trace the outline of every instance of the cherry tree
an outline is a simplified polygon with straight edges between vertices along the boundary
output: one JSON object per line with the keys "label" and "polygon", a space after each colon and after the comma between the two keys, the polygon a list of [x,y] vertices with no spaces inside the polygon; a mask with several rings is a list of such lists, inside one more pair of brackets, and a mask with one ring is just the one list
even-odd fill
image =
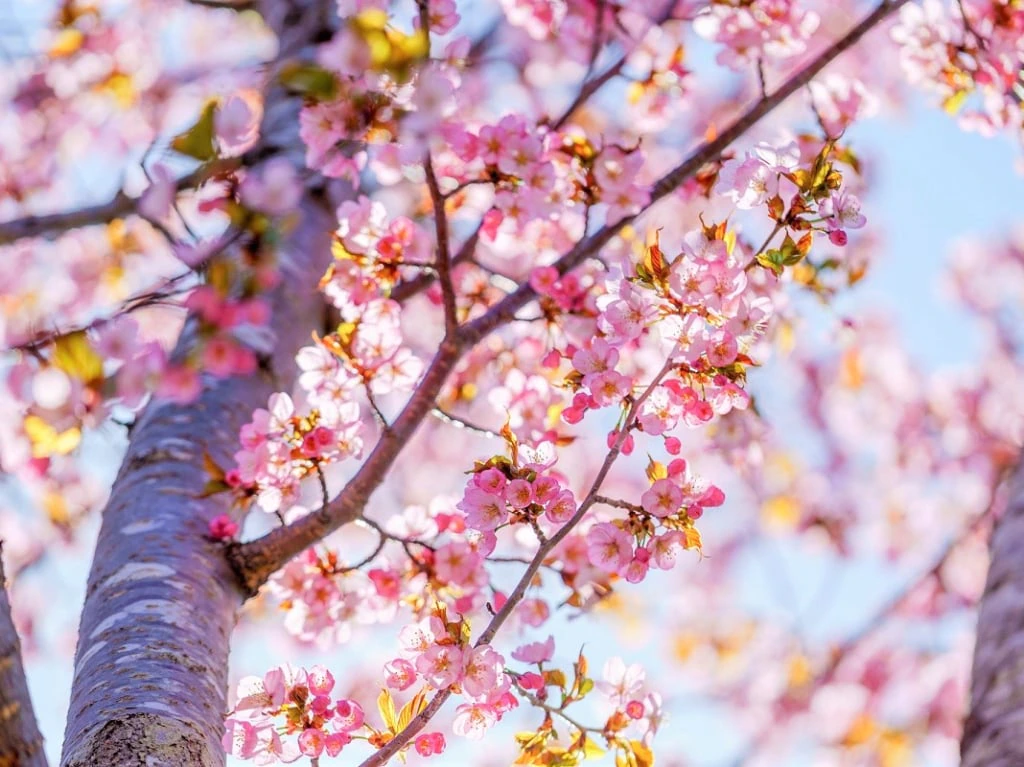
{"label": "cherry tree", "polygon": [[[327,762],[372,766],[451,753],[486,764],[572,765],[600,757],[628,767],[692,763],[685,747],[658,748],[678,684],[732,711],[745,736],[736,764],[778,764],[813,732],[813,762],[894,765],[956,759],[971,646],[904,642],[910,629],[938,634],[982,599],[970,714],[963,729],[964,764],[1013,764],[1019,758],[1016,594],[1020,486],[1011,482],[1021,436],[1019,308],[1024,288],[1024,240],[961,244],[953,254],[948,287],[984,330],[986,362],[963,374],[924,371],[881,313],[845,319],[833,305],[863,279],[882,244],[870,221],[871,164],[849,137],[851,125],[894,109],[916,87],[969,131],[1024,132],[1024,8],[1012,0],[829,2],[778,0],[466,0],[62,1],[24,12],[43,44],[5,53],[0,178],[1,338],[0,467],[34,514],[0,516],[9,579],[87,538],[102,507],[78,634],[62,765]],[[783,531],[795,557],[810,547],[844,561],[878,552],[908,575],[900,589],[842,641],[811,641],[780,621],[749,615],[732,570],[776,543]],[[32,604],[0,597],[0,763],[46,764],[20,657],[32,640]],[[281,655],[269,668],[244,668],[229,686],[228,650],[237,622],[274,624],[296,642],[363,658],[368,631],[385,658],[346,671]],[[616,621],[646,609],[670,647],[657,669],[572,640],[564,618]],[[762,367],[785,376],[796,433],[772,421]],[[117,431],[127,436],[120,470],[109,489],[97,476],[97,447]],[[993,569],[983,585],[987,539],[993,528]]]}

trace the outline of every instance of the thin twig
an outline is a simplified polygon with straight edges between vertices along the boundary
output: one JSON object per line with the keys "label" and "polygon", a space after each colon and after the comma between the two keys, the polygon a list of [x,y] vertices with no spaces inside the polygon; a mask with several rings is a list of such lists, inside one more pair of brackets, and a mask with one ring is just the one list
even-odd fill
{"label": "thin twig", "polygon": [[761,98],[767,98],[767,90],[764,66],[763,58],[758,57],[756,61],[756,72]]}
{"label": "thin twig", "polygon": [[[109,202],[81,208],[74,210],[42,215],[32,215],[0,222],[0,245],[5,245],[24,238],[34,237],[81,227],[105,223],[134,213],[139,199],[127,195],[120,190]],[[211,175],[214,170],[210,165],[204,165],[177,180],[175,186],[178,191],[199,183]],[[233,161],[226,161],[228,167],[235,167],[237,163]]]}
{"label": "thin twig", "polygon": [[503,438],[497,431],[478,425],[463,418],[452,414],[439,406],[434,408],[431,412],[436,418],[457,428],[469,430],[479,434],[488,438]]}
{"label": "thin twig", "polygon": [[630,503],[623,500],[610,498],[602,495],[595,496],[595,503],[598,504],[622,509],[638,513],[646,513],[643,508],[635,504]]}
{"label": "thin twig", "polygon": [[[410,279],[404,280],[393,288],[390,294],[391,299],[401,303],[418,294],[432,285],[436,274],[424,272]],[[482,222],[463,243],[451,262],[453,267],[472,260],[478,243],[482,226]]]}
{"label": "thin twig", "polygon": [[435,264],[441,291],[444,316],[445,337],[453,337],[458,328],[457,304],[456,295],[451,273],[451,258],[448,221],[444,198],[440,190],[429,151],[424,163],[426,179],[433,207],[437,245],[437,252]]}

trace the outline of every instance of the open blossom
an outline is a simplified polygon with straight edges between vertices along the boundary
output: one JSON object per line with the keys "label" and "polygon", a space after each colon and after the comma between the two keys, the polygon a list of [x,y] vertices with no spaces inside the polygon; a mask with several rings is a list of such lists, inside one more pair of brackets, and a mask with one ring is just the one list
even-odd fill
{"label": "open blossom", "polygon": [[609,523],[598,523],[587,534],[588,557],[592,564],[608,572],[616,572],[625,566],[632,559],[633,549],[633,538],[623,530]]}
{"label": "open blossom", "polygon": [[249,149],[258,138],[260,121],[263,113],[262,99],[258,91],[250,89],[242,89],[230,95],[218,105],[214,115],[214,123],[215,135],[222,152],[228,156],[235,156]]}
{"label": "open blossom", "polygon": [[468,697],[478,699],[486,698],[490,695],[500,686],[507,683],[504,678],[504,658],[489,645],[482,645],[466,652],[464,656],[465,665],[461,682],[464,694]]}
{"label": "open blossom", "polygon": [[521,646],[512,652],[511,657],[516,660],[526,663],[542,663],[548,661],[553,657],[555,645],[555,641],[553,636],[549,636],[544,642],[538,642],[530,643]]}
{"label": "open blossom", "polygon": [[487,730],[491,728],[498,721],[498,716],[494,709],[486,704],[468,703],[457,706],[452,726],[454,732],[458,735],[474,740],[482,739]]}
{"label": "open blossom", "polygon": [[863,227],[867,220],[860,212],[860,202],[856,196],[848,193],[843,189],[820,201],[818,208],[819,215],[824,219],[830,231],[835,230],[855,229]]}
{"label": "open blossom", "polygon": [[414,684],[417,678],[417,674],[413,665],[408,661],[404,659],[396,659],[386,663],[384,667],[385,675],[385,683],[389,688],[401,691],[407,689]]}
{"label": "open blossom", "polygon": [[596,682],[595,687],[616,704],[624,704],[630,700],[637,698],[641,694],[646,674],[639,664],[626,665],[620,657],[613,657],[606,662],[603,668],[602,679]]}
{"label": "open blossom", "polygon": [[785,174],[790,173],[798,167],[800,159],[799,149],[794,142],[779,149],[763,143],[757,146],[753,153],[747,152],[743,159],[735,158],[724,163],[714,190],[729,197],[739,209],[751,209],[761,206],[770,198],[776,195],[788,197],[796,190],[796,185],[785,179]]}
{"label": "open blossom", "polygon": [[455,645],[434,645],[426,649],[416,660],[415,665],[417,670],[427,682],[437,689],[444,689],[461,680],[464,672],[463,665],[463,650]]}
{"label": "open blossom", "polygon": [[466,524],[473,529],[485,531],[493,530],[505,522],[509,516],[503,499],[488,493],[477,487],[470,487],[457,507],[466,513]]}
{"label": "open blossom", "polygon": [[657,517],[666,517],[676,513],[679,509],[683,498],[681,489],[673,482],[666,478],[656,480],[640,499],[643,509]]}

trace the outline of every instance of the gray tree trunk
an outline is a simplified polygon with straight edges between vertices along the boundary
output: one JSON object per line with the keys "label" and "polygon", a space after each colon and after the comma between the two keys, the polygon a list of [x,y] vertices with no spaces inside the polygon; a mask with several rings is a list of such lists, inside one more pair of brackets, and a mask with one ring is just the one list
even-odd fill
{"label": "gray tree trunk", "polygon": [[[102,520],[82,612],[62,762],[63,767],[223,765],[226,759],[221,744],[226,698],[229,640],[243,597],[219,545],[205,540],[210,519],[229,510],[228,494],[200,497],[207,478],[203,465],[204,451],[222,466],[231,467],[239,429],[274,390],[290,389],[295,372],[294,353],[323,322],[323,304],[315,288],[329,258],[334,215],[321,190],[309,190],[300,207],[301,222],[279,247],[284,277],[272,296],[276,343],[269,371],[248,377],[206,381],[200,398],[187,406],[155,402],[140,416]],[[278,33],[283,56],[300,54],[321,32],[331,4],[305,0],[268,0],[261,10]],[[283,154],[302,164],[302,146],[297,135],[297,100],[274,88],[267,97],[261,149],[265,154]],[[188,331],[179,343],[179,352],[189,348]]]}
{"label": "gray tree trunk", "polygon": [[965,722],[961,745],[961,767],[1019,767],[1024,764],[1024,460],[1020,460],[1010,482],[1007,509],[995,525],[990,544],[991,562],[980,607],[972,673],[970,708]]}
{"label": "gray tree trunk", "polygon": [[2,557],[2,542],[0,542],[0,767],[48,767],[43,748],[43,739],[36,722],[28,689],[21,657],[20,641],[11,616],[11,607],[7,594]]}

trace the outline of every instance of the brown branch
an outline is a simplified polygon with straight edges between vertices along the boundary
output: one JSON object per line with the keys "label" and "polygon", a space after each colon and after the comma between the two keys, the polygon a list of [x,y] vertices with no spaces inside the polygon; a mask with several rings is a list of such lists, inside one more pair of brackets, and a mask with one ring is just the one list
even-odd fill
{"label": "brown branch", "polygon": [[[269,576],[293,557],[326,535],[360,516],[373,491],[381,484],[399,454],[425,417],[431,412],[447,377],[466,351],[496,329],[512,321],[523,306],[537,297],[527,281],[475,320],[462,325],[454,337],[446,338],[418,387],[388,432],[381,438],[366,461],[331,506],[271,532],[256,540],[227,547],[228,557],[245,591],[252,596]],[[829,63],[908,0],[896,0],[880,6],[848,33],[793,76],[776,92],[760,100],[715,139],[702,145],[682,163],[657,181],[652,188],[650,202],[639,212],[604,227],[561,256],[554,265],[560,274],[564,274],[594,255],[623,228],[656,202],[669,194],[708,163],[718,159],[727,147],[792,94],[808,82]]]}
{"label": "brown branch", "polygon": [[11,616],[11,607],[7,594],[2,558],[2,543],[0,543],[0,765],[10,765],[20,767],[46,767],[47,762],[43,749],[43,739],[36,722],[21,656],[20,641]]}
{"label": "brown branch", "polygon": [[440,190],[429,151],[424,164],[426,180],[432,202],[437,244],[437,251],[435,264],[441,291],[444,316],[445,338],[451,338],[457,332],[458,323],[456,295],[451,273],[452,259],[450,250],[448,218],[445,209],[445,199]]}
{"label": "brown branch", "polygon": [[252,10],[256,8],[256,3],[249,0],[185,0],[190,4],[203,7],[217,9],[228,9],[238,11]]}
{"label": "brown branch", "polygon": [[[431,286],[435,278],[434,274],[425,272],[414,277],[403,281],[394,287],[390,294],[390,298],[401,303]],[[464,242],[451,261],[452,267],[473,260],[475,249],[480,237],[481,228],[479,225],[474,231]]]}
{"label": "brown branch", "polygon": [[[8,244],[24,238],[35,237],[82,227],[104,223],[133,214],[138,203],[138,198],[131,197],[119,190],[116,195],[108,202],[74,210],[42,215],[32,215],[0,222],[0,246]],[[204,165],[177,180],[175,188],[179,191],[200,183],[222,167],[235,167],[238,160],[227,160],[213,165]]]}

